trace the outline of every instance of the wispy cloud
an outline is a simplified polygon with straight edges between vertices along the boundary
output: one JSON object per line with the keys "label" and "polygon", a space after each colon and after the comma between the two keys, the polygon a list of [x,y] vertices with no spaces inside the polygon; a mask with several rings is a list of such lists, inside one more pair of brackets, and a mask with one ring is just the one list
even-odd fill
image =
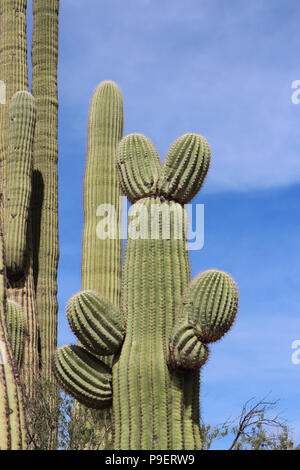
{"label": "wispy cloud", "polygon": [[208,178],[207,191],[238,190],[283,186],[300,181],[299,132],[300,107],[291,103],[291,82],[300,78],[296,59],[300,44],[298,31],[299,5],[295,0],[287,3],[281,0],[275,3],[265,0],[253,2],[233,0],[229,3],[221,0],[189,1],[170,0],[145,2],[141,0],[102,2],[103,1],[71,1],[62,3],[61,26],[60,90],[64,105],[60,112],[68,119],[69,135],[85,138],[87,111],[92,92],[100,80],[111,78],[118,82],[124,94],[126,117],[125,132],[139,131],[148,134],[154,141],[163,156],[171,142],[180,134],[190,130],[205,134],[211,143],[213,154],[212,170]]}

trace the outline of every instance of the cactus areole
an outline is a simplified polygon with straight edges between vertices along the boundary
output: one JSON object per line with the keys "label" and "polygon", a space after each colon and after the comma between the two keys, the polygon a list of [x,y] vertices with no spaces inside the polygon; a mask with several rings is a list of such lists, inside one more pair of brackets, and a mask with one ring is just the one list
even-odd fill
{"label": "cactus areole", "polygon": [[[100,408],[112,400],[114,444],[114,449],[201,449],[199,422],[199,370],[208,358],[208,343],[218,340],[229,330],[235,318],[238,304],[238,292],[234,281],[228,274],[215,270],[205,271],[190,282],[190,267],[186,248],[184,204],[190,201],[200,189],[209,167],[210,151],[206,140],[198,134],[187,134],[177,139],[170,149],[162,167],[157,152],[150,140],[140,134],[132,134],[122,139],[118,147],[117,163],[122,191],[132,203],[131,217],[135,217],[138,211],[146,216],[137,237],[128,234],[122,277],[122,289],[120,314],[98,294],[90,291],[82,291],[71,298],[68,307],[68,317],[70,325],[84,347],[64,346],[56,352],[53,362],[57,377],[64,387],[78,399],[91,407]],[[102,363],[94,356],[95,352],[99,354],[114,354],[114,362],[111,371],[106,371]],[[111,379],[111,398],[106,386]]]}

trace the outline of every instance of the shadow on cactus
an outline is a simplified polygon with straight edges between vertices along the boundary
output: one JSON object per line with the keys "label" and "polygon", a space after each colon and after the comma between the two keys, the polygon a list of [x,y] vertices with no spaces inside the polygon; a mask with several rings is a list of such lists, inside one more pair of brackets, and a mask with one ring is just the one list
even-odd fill
{"label": "shadow on cactus", "polygon": [[[168,152],[165,162],[161,165],[157,151],[149,139],[139,134],[131,134],[122,139],[118,147],[117,164],[122,191],[132,203],[128,224],[128,234],[122,276],[122,291],[120,313],[97,292],[83,291],[70,298],[67,309],[69,324],[83,346],[63,346],[54,354],[53,365],[57,378],[63,387],[79,401],[93,408],[101,408],[113,404],[113,426],[114,449],[201,449],[199,403],[199,370],[208,358],[208,344],[218,340],[229,330],[236,316],[238,305],[238,292],[235,282],[228,274],[217,270],[205,271],[190,282],[190,268],[186,244],[186,217],[183,205],[189,202],[201,188],[210,164],[210,151],[207,141],[198,134],[187,134],[177,139]],[[115,355],[111,370],[98,359],[98,355]],[[129,229],[136,226],[137,214],[143,222],[133,237]]]}

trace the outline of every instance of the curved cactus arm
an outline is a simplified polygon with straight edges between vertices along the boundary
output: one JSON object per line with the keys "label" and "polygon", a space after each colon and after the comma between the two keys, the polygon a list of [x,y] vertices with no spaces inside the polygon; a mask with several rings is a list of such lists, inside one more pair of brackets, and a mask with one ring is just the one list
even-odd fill
{"label": "curved cactus arm", "polygon": [[82,344],[89,351],[98,355],[112,355],[119,349],[124,339],[125,333],[125,322],[115,307],[98,293],[92,291],[86,290],[73,295],[70,299],[67,306],[67,316],[69,324],[72,330]]}
{"label": "curved cactus arm", "polygon": [[170,371],[173,371],[179,374],[197,370],[204,365],[207,360],[209,355],[209,351],[206,345],[202,343],[196,331],[186,318],[178,324],[173,330],[169,345],[169,353],[168,364]]}
{"label": "curved cactus arm", "polygon": [[25,318],[24,313],[20,306],[14,301],[8,299],[6,306],[6,318],[7,328],[13,352],[17,362],[19,370],[21,368],[24,350],[25,340]]}
{"label": "curved cactus arm", "polygon": [[6,188],[4,202],[6,258],[7,274],[10,280],[14,281],[23,277],[27,265],[28,239],[28,226],[32,187],[33,147],[33,142],[36,118],[36,114],[35,101],[32,95],[26,91],[20,91],[13,96],[10,103],[9,116],[9,126],[8,149],[7,159],[5,167],[5,174]]}
{"label": "curved cactus arm", "polygon": [[105,364],[79,346],[71,345],[67,345],[58,349],[54,354],[52,364],[54,373],[58,381],[67,393],[71,394],[76,400],[90,408],[99,409],[111,406],[112,400],[112,377],[110,368]]}
{"label": "curved cactus arm", "polygon": [[217,341],[223,337],[230,329],[235,319],[238,308],[238,290],[235,282],[230,275],[224,272],[216,270],[209,270],[200,274],[190,283],[183,296],[180,315],[178,324],[174,328],[170,337],[168,364],[170,369],[179,372],[195,370],[201,367],[206,361],[208,357],[208,350],[206,344]]}
{"label": "curved cactus arm", "polygon": [[210,162],[210,149],[207,140],[201,135],[191,133],[182,136],[175,140],[168,152],[163,166],[159,184],[161,194],[168,199],[173,199],[182,204],[188,203],[199,191],[203,183],[209,168]]}
{"label": "curved cactus arm", "polygon": [[117,155],[117,166],[119,173],[121,187],[128,200],[133,203],[142,198],[157,194],[157,184],[161,168],[160,159],[157,151],[150,139],[141,134],[134,134],[130,134],[123,138],[119,144]]}

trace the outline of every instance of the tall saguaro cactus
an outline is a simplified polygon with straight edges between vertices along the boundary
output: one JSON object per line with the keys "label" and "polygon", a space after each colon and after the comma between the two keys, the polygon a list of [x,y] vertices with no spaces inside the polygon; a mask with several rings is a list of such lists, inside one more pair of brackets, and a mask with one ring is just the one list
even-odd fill
{"label": "tall saguaro cactus", "polygon": [[57,70],[58,56],[58,26],[59,0],[33,0],[33,27],[32,50],[32,93],[36,100],[37,120],[34,143],[33,192],[33,242],[34,264],[34,278],[40,334],[40,349],[41,369],[45,376],[51,377],[51,357],[57,345],[57,270],[59,253],[58,240],[58,178],[57,171],[58,149],[57,139],[58,113]]}
{"label": "tall saguaro cactus", "polygon": [[[210,152],[206,139],[196,134],[187,134],[178,139],[171,147],[162,167],[156,150],[150,140],[139,134],[134,134],[123,138],[119,146],[117,162],[122,190],[133,204],[122,276],[121,308],[119,312],[97,292],[83,291],[71,297],[67,308],[69,324],[84,347],[64,346],[55,353],[53,363],[57,378],[69,393],[92,408],[105,408],[112,402],[114,422],[114,449],[201,449],[199,424],[199,370],[208,358],[208,343],[218,340],[229,330],[236,316],[238,303],[237,288],[232,278],[226,273],[215,270],[204,271],[190,283],[190,268],[186,249],[184,204],[188,203],[200,189],[209,167]],[[112,368],[108,370],[104,363],[98,358],[98,354],[115,355]]]}
{"label": "tall saguaro cactus", "polygon": [[[28,204],[31,189],[28,184],[30,165],[26,167],[25,161],[29,161],[32,156],[30,148],[32,144],[32,121],[27,119],[30,115],[31,111],[25,107],[30,107],[30,99],[26,96],[15,98],[15,104],[11,103],[12,97],[21,90],[28,90],[27,42],[26,35],[26,16],[27,0],[0,0],[0,78],[6,85],[6,103],[0,105],[0,120],[1,124],[0,135],[1,182],[5,210],[12,207],[13,201],[8,201],[6,194],[15,184],[26,189],[19,197],[25,196],[22,203]],[[26,394],[32,394],[34,377],[38,373],[37,322],[37,317],[33,278],[32,260],[31,218],[28,214],[26,240],[24,238],[25,220],[20,213],[10,222],[11,228],[21,222],[22,227],[16,228],[15,236],[22,234],[23,249],[18,253],[23,253],[26,268],[16,276],[14,272],[15,268],[8,270],[8,284],[7,295],[9,299],[16,302],[21,306],[25,316],[26,338],[23,365],[20,372],[22,382],[25,384]],[[13,167],[18,157],[21,164],[26,171],[24,175],[24,186],[21,181],[14,180]],[[23,143],[26,148],[26,156],[21,155]],[[27,117],[22,126],[22,114]],[[10,111],[14,113],[12,121],[9,116]],[[6,221],[4,217],[4,231],[6,234]],[[18,138],[16,132],[20,132],[24,134]],[[8,245],[8,257],[12,254]],[[6,178],[12,178],[9,183]],[[22,106],[21,100],[25,100]],[[19,139],[17,145],[15,139]],[[13,200],[17,203],[14,195]],[[19,171],[17,176],[21,177]],[[15,111],[11,108],[15,106]],[[10,162],[6,165],[9,158]]]}
{"label": "tall saguaro cactus", "polygon": [[[103,81],[95,90],[91,103],[89,112],[87,146],[86,164],[84,180],[84,225],[82,255],[82,276],[81,289],[97,290],[118,308],[120,303],[122,258],[122,241],[119,236],[120,222],[120,199],[121,193],[116,166],[116,151],[123,134],[123,103],[121,91],[113,81]],[[111,413],[104,412],[101,417],[101,428],[97,431],[99,436],[104,436],[102,447],[109,447],[111,442],[111,431],[107,432],[107,428],[111,428]],[[112,238],[106,233],[99,233],[98,224],[102,217],[107,215],[107,210],[113,218],[111,227],[114,232]],[[111,366],[113,358],[105,358],[104,361]]]}

